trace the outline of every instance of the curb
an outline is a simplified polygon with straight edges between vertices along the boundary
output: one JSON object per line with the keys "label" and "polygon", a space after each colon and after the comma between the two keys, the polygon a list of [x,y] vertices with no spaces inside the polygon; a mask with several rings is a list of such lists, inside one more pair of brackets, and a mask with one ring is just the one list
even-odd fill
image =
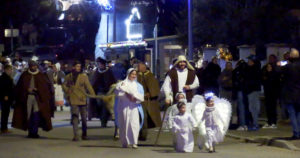
{"label": "curb", "polygon": [[232,138],[242,140],[246,142],[247,143],[260,143],[258,144],[263,145],[277,147],[282,148],[294,151],[300,151],[300,148],[297,147],[292,143],[288,141],[284,140],[280,140],[269,137],[257,137],[253,138],[240,136],[232,134],[228,134],[225,136]]}

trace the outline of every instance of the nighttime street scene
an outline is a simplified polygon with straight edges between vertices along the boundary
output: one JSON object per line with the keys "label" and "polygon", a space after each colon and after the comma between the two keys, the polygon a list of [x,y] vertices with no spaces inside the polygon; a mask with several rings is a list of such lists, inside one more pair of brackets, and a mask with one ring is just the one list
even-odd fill
{"label": "nighttime street scene", "polygon": [[0,0],[0,7],[0,133],[0,158],[164,158],[300,158],[300,0]]}

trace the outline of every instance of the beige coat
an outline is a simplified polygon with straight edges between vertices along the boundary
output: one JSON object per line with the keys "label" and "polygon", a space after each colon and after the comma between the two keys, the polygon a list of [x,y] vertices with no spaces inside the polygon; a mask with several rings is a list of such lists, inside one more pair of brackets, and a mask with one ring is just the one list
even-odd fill
{"label": "beige coat", "polygon": [[[86,94],[90,94],[90,95],[95,96],[95,93],[89,81],[88,76],[84,73],[79,74],[75,84],[74,83],[72,77],[72,73],[71,73],[67,75],[63,84],[63,88],[71,105],[86,105],[87,103],[87,98]],[[88,93],[87,92],[88,90]]]}
{"label": "beige coat", "polygon": [[[147,119],[151,119],[155,126],[156,127],[160,127],[162,122],[161,123],[160,108],[158,100],[158,96],[160,92],[159,83],[157,79],[155,77],[150,71],[146,71],[144,74],[140,72],[138,74],[137,79],[139,83],[143,86],[145,94],[148,93],[150,98],[145,97],[145,100],[142,104],[144,111],[144,113],[148,113],[150,117],[146,118],[145,118],[145,122],[149,120],[146,120]],[[154,128],[150,126],[149,126],[145,128]]]}

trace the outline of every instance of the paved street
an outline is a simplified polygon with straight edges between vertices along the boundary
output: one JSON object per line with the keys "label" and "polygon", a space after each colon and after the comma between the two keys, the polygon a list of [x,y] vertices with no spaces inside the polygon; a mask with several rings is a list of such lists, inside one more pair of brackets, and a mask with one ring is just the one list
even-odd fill
{"label": "paved street", "polygon": [[169,132],[165,132],[160,136],[159,146],[153,146],[157,132],[157,129],[151,130],[148,141],[140,143],[139,149],[121,148],[119,141],[113,140],[113,134],[114,128],[112,127],[103,129],[99,127],[100,124],[98,120],[89,121],[89,126],[88,135],[90,139],[89,141],[72,142],[72,128],[69,122],[69,112],[58,112],[53,122],[55,127],[51,132],[40,132],[42,139],[28,139],[24,137],[28,134],[27,133],[19,130],[12,129],[14,133],[5,135],[0,135],[0,158],[54,158],[78,158],[76,157],[92,158],[99,157],[114,158],[120,157],[125,158],[130,158],[141,157],[148,158],[157,157],[161,158],[170,157],[175,158],[180,157],[199,158],[203,157],[208,158],[232,158],[236,157],[249,158],[265,158],[269,157],[275,158],[279,158],[283,157],[288,158],[299,158],[300,152],[275,147],[263,146],[253,143],[246,143],[241,140],[234,139],[227,137],[224,142],[216,147],[217,153],[210,154],[205,151],[201,151],[195,146],[194,153],[182,154],[184,153],[176,153],[172,147],[172,138]]}

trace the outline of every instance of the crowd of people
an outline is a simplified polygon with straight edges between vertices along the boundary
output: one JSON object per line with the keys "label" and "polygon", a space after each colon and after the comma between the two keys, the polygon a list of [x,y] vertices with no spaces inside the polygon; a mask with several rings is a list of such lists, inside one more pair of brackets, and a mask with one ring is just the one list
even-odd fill
{"label": "crowd of people", "polygon": [[[223,140],[231,120],[231,111],[237,111],[238,125],[237,130],[250,131],[260,130],[259,119],[261,107],[261,93],[263,88],[267,119],[267,123],[261,128],[269,128],[276,129],[278,120],[277,106],[280,105],[283,112],[288,114],[293,128],[293,135],[290,139],[300,139],[300,63],[298,50],[292,49],[285,57],[285,61],[278,61],[276,55],[270,55],[267,64],[263,66],[254,54],[249,56],[247,60],[239,60],[233,69],[232,62],[227,62],[224,71],[218,64],[218,60],[215,56],[210,62],[205,61],[201,68],[197,68],[182,55],[178,56],[172,67],[167,73],[162,86],[149,69],[145,63],[136,61],[134,57],[128,66],[118,62],[113,63],[99,57],[94,64],[86,64],[76,61],[71,65],[47,61],[40,63],[34,58],[28,62],[24,61],[18,56],[13,60],[7,59],[2,60],[3,70],[0,80],[1,126],[1,133],[5,134],[10,132],[7,125],[11,106],[14,109],[12,127],[28,131],[28,138],[39,138],[38,128],[49,131],[53,128],[51,120],[54,115],[55,111],[62,110],[65,105],[70,106],[71,116],[71,123],[73,127],[73,141],[80,141],[78,125],[81,121],[82,126],[81,139],[84,140],[88,139],[87,129],[87,121],[99,117],[102,127],[106,127],[109,120],[115,120],[115,130],[114,137],[121,140],[122,147],[138,148],[138,140],[143,141],[147,140],[147,129],[157,127],[163,128],[165,122],[174,134],[174,148],[180,152],[192,152],[194,144],[192,131],[196,126],[199,130],[199,140],[198,145],[201,149],[203,145],[211,152],[215,151],[215,145]],[[161,96],[165,97],[164,105],[158,104]],[[161,108],[167,111],[161,119]],[[231,104],[236,104],[238,108],[232,109]]]}

